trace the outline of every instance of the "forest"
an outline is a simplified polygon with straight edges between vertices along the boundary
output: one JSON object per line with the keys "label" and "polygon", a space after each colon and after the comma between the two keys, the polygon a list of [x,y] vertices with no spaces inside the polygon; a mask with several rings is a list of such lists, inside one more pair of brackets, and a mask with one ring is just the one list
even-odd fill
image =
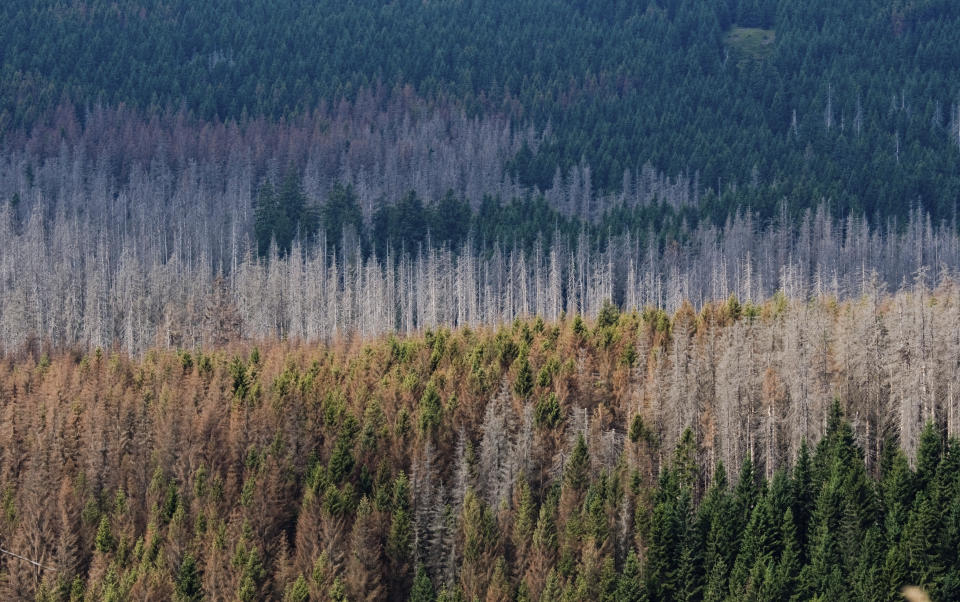
{"label": "forest", "polygon": [[[245,128],[211,125],[195,136],[196,122],[176,114],[149,122],[120,110],[98,110],[80,127],[67,104],[50,127],[36,132],[21,150],[0,150],[0,226],[0,347],[117,346],[133,354],[154,346],[190,348],[235,338],[329,341],[338,336],[412,332],[441,325],[496,325],[534,314],[553,321],[563,312],[595,315],[606,299],[625,309],[661,308],[673,312],[687,299],[698,306],[730,296],[757,302],[781,291],[793,300],[826,294],[842,299],[858,296],[871,285],[888,294],[921,280],[932,288],[955,276],[960,266],[960,236],[955,218],[937,220],[915,202],[904,218],[850,214],[841,219],[828,200],[795,216],[786,201],[770,220],[750,208],[735,212],[719,224],[695,216],[706,201],[694,180],[668,177],[648,166],[638,170],[629,190],[605,197],[591,190],[588,170],[544,194],[534,194],[504,176],[499,166],[534,133],[512,134],[505,123],[431,111],[413,98],[385,108],[344,104],[336,110],[337,128],[320,129],[320,114],[283,127],[260,121]],[[436,130],[454,131],[457,141],[433,153]],[[601,203],[611,206],[596,219],[584,219],[576,208]],[[69,132],[70,143],[54,131]]]}
{"label": "forest", "polygon": [[725,303],[626,313],[606,304],[595,319],[521,320],[500,328],[446,328],[317,346],[293,343],[229,344],[209,351],[152,349],[140,357],[97,349],[0,360],[0,493],[0,540],[40,566],[5,556],[2,585],[4,599],[71,600],[374,600],[898,600],[903,584],[920,584],[938,601],[960,594],[960,414],[955,374],[960,362],[960,287],[919,287],[891,296],[868,295],[856,301],[789,302],[781,296],[756,304]]}
{"label": "forest", "polygon": [[[952,218],[960,183],[955,166],[960,158],[959,7],[950,0],[843,1],[815,0],[648,0],[595,3],[560,0],[396,2],[277,0],[196,3],[185,0],[61,1],[12,0],[0,6],[0,38],[6,41],[0,64],[0,129],[4,140],[19,140],[41,127],[64,100],[77,107],[80,121],[99,105],[141,112],[147,120],[182,110],[205,124],[243,125],[257,119],[288,123],[344,102],[415,95],[442,112],[464,111],[472,119],[504,119],[512,133],[534,130],[542,140],[513,148],[503,169],[521,185],[545,191],[576,168],[589,167],[592,184],[608,195],[630,185],[624,179],[647,163],[671,177],[698,178],[701,189],[712,188],[715,199],[703,212],[716,222],[746,204],[769,219],[784,198],[795,215],[827,198],[840,211],[903,217],[917,201],[938,220]],[[737,31],[770,31],[768,43],[757,46]],[[763,185],[758,193],[736,193],[753,181]],[[449,141],[447,132],[437,131],[436,142]]]}
{"label": "forest", "polygon": [[438,602],[902,600],[904,587],[917,586],[934,602],[960,599],[960,23],[960,3],[950,0],[392,0],[6,0],[0,14],[0,599],[37,601],[398,600]]}

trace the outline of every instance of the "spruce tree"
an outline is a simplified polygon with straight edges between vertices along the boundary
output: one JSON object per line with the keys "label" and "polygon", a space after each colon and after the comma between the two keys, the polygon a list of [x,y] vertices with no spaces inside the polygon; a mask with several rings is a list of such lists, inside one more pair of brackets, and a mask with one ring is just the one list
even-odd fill
{"label": "spruce tree", "polygon": [[681,586],[680,563],[683,551],[684,538],[689,527],[691,504],[689,488],[681,487],[679,477],[674,470],[667,470],[661,477],[650,522],[649,532],[644,538],[647,544],[647,562],[645,570],[647,589],[654,600],[676,600]]}
{"label": "spruce tree", "polygon": [[778,528],[773,521],[768,499],[764,495],[754,507],[742,538],[739,552],[736,558],[730,578],[730,590],[732,595],[746,591],[756,591],[760,584],[753,580],[764,578],[767,565],[771,563],[779,538]]}
{"label": "spruce tree", "polygon": [[418,410],[419,414],[418,421],[421,432],[430,437],[434,437],[442,422],[443,414],[442,402],[434,384],[429,382],[420,400]]}
{"label": "spruce tree", "polygon": [[903,587],[909,583],[905,545],[901,544],[888,547],[887,550],[882,570],[882,582],[884,586],[884,592],[888,600],[899,599],[899,594]]}
{"label": "spruce tree", "polygon": [[244,554],[242,550],[238,556],[242,562],[241,574],[236,597],[243,602],[251,602],[262,598],[261,586],[267,574],[260,557],[259,547],[253,546]]}
{"label": "spruce tree", "polygon": [[585,439],[581,433],[578,437],[570,456],[564,469],[563,477],[565,486],[576,492],[584,492],[590,481],[589,473],[590,467],[590,461]]}
{"label": "spruce tree", "polygon": [[723,558],[718,557],[711,568],[708,575],[703,597],[703,602],[722,602],[727,600],[729,591],[727,575],[728,571],[726,563]]}
{"label": "spruce tree", "polygon": [[888,541],[895,544],[900,541],[908,519],[915,495],[915,479],[905,455],[901,449],[897,448],[895,454],[891,455],[879,485],[884,505],[885,515],[885,534]]}
{"label": "spruce tree", "polygon": [[301,573],[295,581],[287,586],[284,593],[283,602],[308,602],[310,598],[310,594],[309,585]]}
{"label": "spruce tree", "polygon": [[203,595],[201,575],[196,562],[192,554],[186,553],[182,560],[177,575],[174,592],[175,599],[179,602],[195,602],[203,599]]}
{"label": "spruce tree", "polygon": [[840,521],[843,510],[843,496],[840,474],[836,471],[829,482],[825,484],[819,496],[811,519],[808,557],[810,562],[803,568],[800,578],[799,591],[802,597],[809,598],[825,592],[831,585],[830,581],[834,576],[833,571],[843,565],[843,560],[840,555],[840,548],[837,538]]}
{"label": "spruce tree", "polygon": [[433,584],[422,563],[418,565],[410,595],[409,602],[434,602],[436,599]]}
{"label": "spruce tree", "polygon": [[257,252],[261,257],[267,255],[272,240],[276,240],[279,232],[283,237],[290,227],[285,214],[280,207],[279,200],[271,183],[268,179],[259,188],[255,202],[254,212],[255,216],[254,233],[257,244]]}
{"label": "spruce tree", "polygon": [[908,577],[912,583],[921,586],[928,586],[945,569],[939,553],[938,544],[943,534],[939,519],[939,508],[935,507],[927,492],[923,491],[917,498],[903,534],[903,548],[906,553],[906,564]]}
{"label": "spruce tree", "polygon": [[878,526],[873,524],[864,536],[857,568],[853,576],[853,589],[859,599],[866,600],[883,600],[889,597],[883,583],[884,545],[883,530]]}
{"label": "spruce tree", "polygon": [[646,600],[645,590],[643,585],[640,568],[640,564],[637,556],[635,550],[631,548],[624,563],[623,568],[617,583],[615,598],[616,602],[642,602]]}
{"label": "spruce tree", "polygon": [[497,526],[492,513],[479,496],[469,489],[463,504],[461,523],[463,548],[463,563],[461,569],[461,582],[465,595],[469,598],[483,595],[489,583],[495,560],[498,540]]}
{"label": "spruce tree", "polygon": [[546,579],[545,586],[541,594],[540,602],[560,602],[563,598],[563,586],[561,578],[555,569],[551,569],[548,574]]}
{"label": "spruce tree", "polygon": [[771,592],[773,599],[789,599],[794,592],[801,567],[800,545],[792,510],[788,508],[783,516],[780,530],[781,540],[781,554],[777,566],[776,585]]}
{"label": "spruce tree", "polygon": [[941,528],[938,534],[940,557],[944,562],[943,573],[940,577],[936,589],[937,598],[943,600],[960,599],[960,554],[955,553],[960,547],[960,465],[960,441],[952,438],[948,443],[946,452],[938,468],[935,493],[938,507],[941,511]]}
{"label": "spruce tree", "polygon": [[748,456],[742,463],[738,481],[733,493],[735,535],[737,544],[739,547],[743,532],[752,515],[753,509],[759,499],[761,491],[757,480],[758,476],[753,463]]}
{"label": "spruce tree", "polygon": [[278,244],[283,252],[289,251],[290,244],[297,235],[303,238],[313,234],[312,230],[315,226],[315,220],[313,214],[309,212],[306,198],[299,175],[295,169],[291,167],[287,171],[282,179],[280,188],[277,195],[279,204],[285,218],[285,223],[288,229],[278,233]]}
{"label": "spruce tree", "polygon": [[704,540],[704,561],[705,571],[709,579],[717,563],[722,561],[724,566],[723,580],[727,578],[726,572],[732,564],[736,549],[736,528],[733,501],[729,491],[725,468],[722,462],[718,462],[714,472],[712,483],[697,513],[697,528]]}
{"label": "spruce tree", "polygon": [[692,495],[696,495],[700,479],[700,470],[697,455],[697,449],[696,438],[692,430],[688,427],[683,431],[675,449],[673,468],[677,475],[680,487],[689,489]]}
{"label": "spruce tree", "polygon": [[402,471],[394,480],[392,499],[392,509],[386,545],[386,554],[388,561],[388,590],[392,592],[405,592],[409,584],[409,566],[410,554],[413,542],[409,479]]}
{"label": "spruce tree", "polygon": [[916,474],[916,486],[918,490],[925,490],[930,482],[934,479],[943,453],[943,443],[941,435],[934,424],[928,422],[921,433],[919,446],[917,450]]}
{"label": "spruce tree", "polygon": [[101,517],[95,539],[95,550],[104,554],[109,554],[114,550],[115,540],[112,534],[109,517],[105,515]]}
{"label": "spruce tree", "polygon": [[516,378],[514,382],[514,391],[520,398],[525,399],[529,396],[533,389],[533,376],[526,352],[521,352],[519,356],[514,362],[517,366],[516,373]]}
{"label": "spruce tree", "polygon": [[515,515],[512,533],[512,542],[517,562],[522,566],[515,567],[519,571],[525,571],[529,551],[536,526],[537,518],[536,509],[531,490],[524,476],[520,475],[517,481],[515,493]]}
{"label": "spruce tree", "polygon": [[705,583],[703,556],[703,540],[698,536],[698,532],[691,523],[691,517],[688,512],[678,566],[678,582],[679,587],[676,596],[677,600],[685,602],[693,602],[701,599]]}
{"label": "spruce tree", "polygon": [[800,562],[801,566],[807,563],[808,554],[809,526],[816,498],[816,490],[813,482],[812,461],[806,440],[802,440],[794,468],[791,481],[793,492],[793,504],[792,511],[796,528]]}

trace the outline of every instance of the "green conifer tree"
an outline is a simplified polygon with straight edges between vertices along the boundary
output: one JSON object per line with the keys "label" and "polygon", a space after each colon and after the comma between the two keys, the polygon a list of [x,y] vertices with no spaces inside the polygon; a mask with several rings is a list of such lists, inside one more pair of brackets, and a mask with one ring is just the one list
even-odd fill
{"label": "green conifer tree", "polygon": [[434,602],[436,598],[432,581],[429,577],[423,564],[418,564],[417,569],[409,599],[410,602]]}
{"label": "green conifer tree", "polygon": [[801,566],[800,545],[792,509],[788,508],[784,514],[781,525],[781,554],[777,565],[776,584],[771,590],[772,599],[790,599],[795,589]]}
{"label": "green conifer tree", "polygon": [[244,602],[251,602],[261,599],[262,593],[260,590],[267,573],[262,563],[259,550],[256,546],[251,546],[244,555],[241,550],[242,564],[241,575],[236,595],[238,599]]}
{"label": "green conifer tree", "polygon": [[442,422],[443,416],[443,409],[440,396],[432,382],[429,382],[419,402],[419,415],[418,419],[421,432],[429,436],[434,437]]}
{"label": "green conifer tree", "polygon": [[514,382],[514,392],[521,398],[525,399],[529,396],[533,389],[533,374],[527,356],[527,352],[522,352],[514,362],[517,366],[516,373],[516,379]]}
{"label": "green conifer tree", "polygon": [[616,602],[643,602],[647,599],[642,579],[639,560],[634,549],[631,548],[627,555],[622,571],[617,583],[615,598]]}
{"label": "green conifer tree", "polygon": [[101,517],[95,539],[95,549],[99,552],[105,554],[111,553],[114,549],[115,541],[111,529],[109,518],[105,515]]}
{"label": "green conifer tree", "polygon": [[683,543],[690,511],[690,499],[689,490],[680,486],[679,479],[675,471],[667,470],[661,477],[651,518],[649,532],[645,538],[647,542],[647,561],[645,571],[647,589],[654,600],[674,600],[680,585],[680,561]]}
{"label": "green conifer tree", "polygon": [[551,569],[548,574],[544,588],[541,594],[540,601],[543,602],[560,602],[563,598],[563,585],[560,577],[555,569]]}
{"label": "green conifer tree", "polygon": [[908,578],[908,572],[906,562],[906,553],[904,544],[888,547],[882,571],[882,582],[884,586],[885,599],[890,600],[897,600],[901,598],[900,593],[903,587],[909,583]]}
{"label": "green conifer tree", "polygon": [[308,602],[310,598],[310,592],[308,583],[302,574],[300,574],[295,581],[287,586],[284,593],[283,602]]}
{"label": "green conifer tree", "polygon": [[778,527],[774,523],[768,497],[763,495],[754,507],[742,538],[739,552],[736,558],[730,578],[730,590],[732,595],[736,596],[738,592],[752,591],[759,591],[760,583],[755,581],[765,579],[767,566],[772,563],[773,555],[779,539]]}
{"label": "green conifer tree", "polygon": [[174,592],[174,596],[177,602],[195,602],[203,599],[202,580],[196,561],[192,554],[186,553],[182,560],[177,575]]}
{"label": "green conifer tree", "polygon": [[723,558],[718,558],[710,570],[704,590],[703,602],[721,602],[727,599],[729,589],[728,584],[728,571],[726,563]]}
{"label": "green conifer tree", "polygon": [[808,556],[807,552],[809,535],[809,526],[816,498],[816,489],[813,483],[812,462],[806,440],[802,440],[792,475],[791,484],[793,491],[793,504],[792,511],[796,528],[799,551],[800,565],[806,564]]}

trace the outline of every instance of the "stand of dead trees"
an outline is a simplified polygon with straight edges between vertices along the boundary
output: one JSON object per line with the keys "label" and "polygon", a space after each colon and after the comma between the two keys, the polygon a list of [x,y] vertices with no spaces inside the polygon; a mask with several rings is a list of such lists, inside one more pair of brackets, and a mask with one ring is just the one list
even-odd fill
{"label": "stand of dead trees", "polygon": [[[563,312],[595,315],[607,298],[626,310],[654,306],[674,313],[686,298],[699,305],[733,296],[755,302],[781,291],[789,298],[851,298],[920,285],[935,287],[960,270],[960,241],[956,223],[935,222],[917,206],[903,221],[868,215],[836,218],[827,203],[793,216],[784,209],[762,220],[753,211],[732,211],[721,227],[706,219],[691,227],[683,216],[703,210],[697,178],[665,176],[648,165],[628,170],[622,192],[604,195],[590,186],[589,165],[573,166],[546,191],[525,190],[512,181],[506,165],[523,146],[535,151],[545,134],[494,115],[472,120],[459,110],[442,110],[412,96],[369,97],[366,90],[353,102],[323,108],[281,125],[253,118],[242,123],[201,124],[182,113],[161,113],[148,120],[131,111],[92,106],[81,117],[67,104],[27,134],[12,134],[0,154],[0,345],[9,352],[27,346],[100,347],[140,353],[149,348],[209,346],[229,338],[328,341],[355,333],[364,337],[429,328],[502,324],[533,315],[556,321]],[[551,217],[527,230],[471,232],[461,223],[456,240],[425,232],[423,215],[450,199],[480,211],[540,197]],[[290,174],[294,194],[307,221],[284,224],[281,245],[268,245],[270,231],[258,232],[256,204],[267,181],[282,187]],[[406,199],[413,192],[409,240],[395,241],[359,236],[357,228],[376,233],[375,212]],[[612,233],[595,230],[620,223],[623,215],[637,223]],[[507,221],[524,217],[506,213]]]}

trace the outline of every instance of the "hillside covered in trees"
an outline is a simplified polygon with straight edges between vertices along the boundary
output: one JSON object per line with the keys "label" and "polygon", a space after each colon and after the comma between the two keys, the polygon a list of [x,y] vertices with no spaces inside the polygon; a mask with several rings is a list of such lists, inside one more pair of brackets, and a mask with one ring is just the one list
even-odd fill
{"label": "hillside covered in trees", "polygon": [[[0,6],[0,34],[6,49],[0,62],[0,130],[5,141],[18,141],[52,126],[51,137],[71,136],[55,118],[57,107],[73,106],[79,124],[95,118],[97,107],[124,108],[155,124],[161,116],[182,111],[198,120],[194,133],[222,124],[246,127],[260,119],[284,124],[318,115],[314,127],[336,129],[340,122],[325,115],[343,103],[382,104],[415,96],[442,113],[463,111],[471,119],[501,121],[512,135],[533,132],[502,159],[497,176],[543,192],[575,178],[604,195],[634,188],[636,172],[647,164],[671,178],[685,177],[705,199],[696,212],[717,222],[747,204],[768,219],[785,198],[794,215],[827,199],[839,212],[904,218],[915,202],[939,220],[952,218],[960,183],[956,167],[960,158],[959,7],[949,0],[846,1],[808,0],[652,0],[588,3],[564,0],[351,2],[288,0],[198,3],[180,0],[58,2],[15,0]],[[431,131],[438,163],[444,145],[455,141],[455,131]],[[608,207],[597,201],[576,209],[594,216]]]}
{"label": "hillside covered in trees", "polygon": [[316,2],[261,0],[240,3],[95,2],[6,2],[1,7],[0,108],[0,347],[118,346],[134,354],[153,346],[190,347],[232,337],[331,341],[339,335],[411,332],[428,327],[508,323],[517,317],[595,314],[606,299],[627,310],[653,306],[675,312],[682,301],[761,300],[781,290],[793,299],[832,293],[838,300],[862,293],[870,283],[888,293],[921,281],[935,287],[960,268],[957,209],[960,186],[960,112],[957,65],[958,4],[939,0],[848,2],[741,0],[708,3],[683,0],[608,3],[602,7],[573,2]]}
{"label": "hillside covered in trees", "polygon": [[960,359],[960,290],[952,287],[850,301],[727,303],[637,314],[604,307],[596,320],[520,321],[502,329],[439,329],[414,336],[319,346],[270,343],[191,351],[150,350],[139,359],[99,349],[0,359],[0,540],[41,567],[5,555],[0,562],[3,599],[74,600],[172,599],[176,600],[345,599],[476,600],[896,600],[904,584],[920,584],[939,601],[960,595],[960,449],[955,373]]}
{"label": "hillside covered in trees", "polygon": [[7,2],[0,6],[0,78],[0,257],[0,344],[5,348],[86,345],[140,352],[152,346],[190,347],[235,337],[331,341],[338,336],[410,332],[429,327],[508,323],[517,317],[595,314],[606,299],[625,309],[677,309],[683,301],[760,300],[780,291],[795,299],[829,293],[841,300],[874,286],[888,293],[920,281],[936,287],[960,268],[956,199],[960,193],[960,89],[956,88],[958,4],[941,0],[845,2],[751,0],[614,2],[599,6],[574,2],[312,2],[284,0],[200,4],[178,0],[94,2]]}
{"label": "hillside covered in trees", "polygon": [[0,600],[331,600],[502,601],[895,600],[909,583],[942,600],[960,599],[960,221],[960,3],[953,0],[351,0],[6,0],[0,14]]}

